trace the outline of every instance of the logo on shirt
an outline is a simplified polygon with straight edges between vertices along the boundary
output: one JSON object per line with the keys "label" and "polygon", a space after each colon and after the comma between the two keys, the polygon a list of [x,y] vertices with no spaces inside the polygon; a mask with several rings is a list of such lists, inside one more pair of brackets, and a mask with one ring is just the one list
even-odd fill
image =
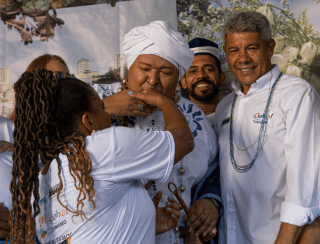
{"label": "logo on shirt", "polygon": [[266,121],[264,118],[264,113],[256,113],[253,117],[253,122],[256,123],[267,123],[269,119],[270,120],[271,120],[274,114],[275,113],[271,112],[267,115]]}
{"label": "logo on shirt", "polygon": [[229,118],[225,118],[222,122],[220,127],[221,127],[230,123],[231,119],[231,117],[227,117]]}
{"label": "logo on shirt", "polygon": [[59,244],[66,243],[68,242],[63,242],[66,240],[70,238],[71,238],[72,232],[65,234],[52,240],[51,240],[45,244]]}
{"label": "logo on shirt", "polygon": [[40,200],[39,199],[38,205],[41,206],[45,203],[46,203],[46,201],[45,197],[43,198]]}
{"label": "logo on shirt", "polygon": [[52,215],[49,216],[49,220],[52,225],[54,225],[60,222],[61,222],[61,220],[65,218],[66,215],[68,215],[68,211],[66,209],[62,208],[60,208],[59,212],[56,208],[56,211],[50,214]]}
{"label": "logo on shirt", "polygon": [[49,192],[49,198],[51,198],[56,195],[57,195],[60,190],[61,192],[61,188],[63,188],[59,185],[55,186],[55,187],[50,189]]}
{"label": "logo on shirt", "polygon": [[37,231],[37,232],[39,239],[45,239],[46,235],[47,237],[47,232],[43,229],[45,229],[44,225],[45,221],[45,217],[44,216],[40,216],[39,220],[40,230]]}
{"label": "logo on shirt", "polygon": [[67,223],[67,221],[65,220],[56,225],[52,227],[52,230],[55,230],[61,227]]}

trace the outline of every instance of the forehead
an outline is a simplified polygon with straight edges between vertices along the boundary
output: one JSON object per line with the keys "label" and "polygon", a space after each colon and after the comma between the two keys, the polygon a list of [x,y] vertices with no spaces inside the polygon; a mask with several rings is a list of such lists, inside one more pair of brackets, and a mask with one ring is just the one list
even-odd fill
{"label": "forehead", "polygon": [[196,55],[194,58],[193,62],[191,66],[191,67],[194,66],[201,66],[208,65],[217,66],[218,64],[217,65],[217,60],[213,57],[210,55]]}
{"label": "forehead", "polygon": [[134,64],[144,64],[149,66],[153,68],[159,69],[164,68],[176,69],[178,72],[178,70],[175,65],[172,64],[172,63],[165,59],[156,55],[150,54],[142,54],[141,56],[140,54],[134,62]]}
{"label": "forehead", "polygon": [[226,36],[226,47],[237,46],[255,44],[259,44],[264,43],[260,36],[258,32],[243,32],[239,33],[231,33]]}
{"label": "forehead", "polygon": [[48,62],[45,68],[50,71],[55,72],[69,73],[68,72],[68,70],[66,66],[58,61],[54,60],[52,60]]}

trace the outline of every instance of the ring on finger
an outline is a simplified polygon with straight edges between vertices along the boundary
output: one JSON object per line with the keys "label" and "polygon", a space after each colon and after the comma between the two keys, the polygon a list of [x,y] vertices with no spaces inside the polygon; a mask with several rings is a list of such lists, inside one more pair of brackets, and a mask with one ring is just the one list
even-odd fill
{"label": "ring on finger", "polygon": [[144,106],[142,104],[138,104],[138,111],[141,111],[142,113]]}

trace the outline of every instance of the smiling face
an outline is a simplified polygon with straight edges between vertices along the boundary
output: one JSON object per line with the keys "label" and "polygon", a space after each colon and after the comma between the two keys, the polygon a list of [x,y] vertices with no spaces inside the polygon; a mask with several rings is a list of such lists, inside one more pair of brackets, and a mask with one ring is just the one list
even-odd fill
{"label": "smiling face", "polygon": [[224,82],[225,76],[223,72],[219,72],[219,64],[217,60],[213,57],[209,55],[196,55],[190,68],[186,74],[181,80],[181,84],[184,89],[188,89],[191,98],[197,101],[204,102],[209,101],[215,98],[215,96],[219,94],[220,88],[220,84]]}
{"label": "smiling face", "polygon": [[275,45],[275,42],[272,38],[269,42],[268,47],[265,43],[260,37],[258,32],[244,32],[242,33],[231,33],[226,36],[226,45],[224,46],[224,50],[227,56],[229,68],[231,72],[241,84],[243,89],[243,93],[246,94],[250,88],[251,84],[253,83],[265,74],[271,70],[271,59]]}
{"label": "smiling face", "polygon": [[128,72],[128,89],[134,91],[139,91],[152,88],[163,94],[169,98],[172,99],[174,96],[178,81],[179,77],[179,70],[171,63],[165,59],[155,55],[147,54],[139,55],[130,68]]}

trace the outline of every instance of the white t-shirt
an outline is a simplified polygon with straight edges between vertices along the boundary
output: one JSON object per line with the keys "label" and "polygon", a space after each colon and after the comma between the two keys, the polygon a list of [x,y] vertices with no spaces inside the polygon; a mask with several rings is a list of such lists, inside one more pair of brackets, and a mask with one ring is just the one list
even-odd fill
{"label": "white t-shirt", "polygon": [[9,142],[13,143],[13,133],[14,125],[12,121],[6,118],[0,116],[0,140],[8,141]]}
{"label": "white t-shirt", "polygon": [[4,151],[6,152],[0,153],[0,202],[3,202],[5,207],[7,207],[10,211],[12,208],[10,187],[10,183],[12,178],[12,169],[13,165],[12,156],[12,152]]}
{"label": "white t-shirt", "polygon": [[[156,179],[153,179],[154,183],[148,190],[149,195],[152,197],[159,191],[163,193],[162,198],[159,204],[159,207],[164,207],[168,197],[173,197],[172,193],[168,190],[168,183],[172,181],[179,187],[182,180],[182,184],[185,188],[185,192],[180,193],[189,208],[191,207],[191,188],[198,183],[205,174],[209,165],[214,159],[218,152],[217,139],[213,130],[206,116],[197,105],[186,99],[181,97],[177,105],[186,118],[190,128],[194,136],[194,150],[187,155],[178,163],[174,165],[172,174],[168,180],[164,182],[160,182]],[[159,111],[152,114],[146,118],[129,116],[128,121],[128,127],[139,130],[150,131],[162,131],[165,129],[165,125],[163,115],[161,111]],[[95,84],[93,87],[102,99],[117,92],[119,87],[121,87],[121,83],[115,83],[111,84]],[[174,234],[172,230],[156,236],[156,244],[166,244],[183,243],[183,239],[178,238],[179,234]],[[184,225],[185,212],[181,211],[180,217],[178,225]],[[220,197],[214,194],[210,194],[204,195],[202,197],[214,198],[221,201]],[[113,125],[117,126],[121,126],[121,117],[119,121],[113,121]],[[181,167],[185,168],[185,172],[183,176],[178,172]],[[147,184],[147,181],[142,182]]]}
{"label": "white t-shirt", "polygon": [[[155,242],[155,209],[153,203],[139,179],[157,179],[161,181],[166,181],[170,175],[173,165],[175,150],[175,144],[171,132],[152,132],[140,131],[123,127],[113,127],[95,133],[86,138],[86,149],[90,155],[92,163],[92,170],[90,174],[94,180],[95,195],[94,200],[97,207],[93,210],[90,202],[84,201],[84,211],[88,220],[74,216],[59,204],[57,197],[57,190],[60,185],[58,174],[57,162],[53,160],[46,175],[39,174],[40,186],[40,199],[39,203],[40,213],[36,218],[36,230],[38,239],[42,243],[59,243],[71,236],[71,243],[83,244],[92,243],[114,244],[126,243],[130,244],[139,243],[151,244]],[[67,157],[61,154],[61,175],[63,186],[59,199],[72,210],[76,209],[79,191],[75,189],[74,180],[70,174]]]}
{"label": "white t-shirt", "polygon": [[234,157],[238,165],[248,164],[255,156],[257,145],[256,141],[258,137],[264,110],[267,103],[270,88],[280,74],[277,66],[252,84],[246,96],[242,93],[239,83],[232,83],[235,90],[220,102],[215,112],[216,116],[215,127],[219,135],[221,186],[222,196],[225,212],[227,243],[252,244],[258,243],[265,244],[274,243],[279,232],[281,222],[299,226],[309,224],[320,215],[320,136],[320,96],[308,82],[296,77],[283,74],[276,85],[271,100],[267,120],[267,129],[262,151],[249,171],[242,173],[237,172],[232,165],[230,155],[230,119],[232,103],[236,93],[238,96],[235,104],[233,121]]}

